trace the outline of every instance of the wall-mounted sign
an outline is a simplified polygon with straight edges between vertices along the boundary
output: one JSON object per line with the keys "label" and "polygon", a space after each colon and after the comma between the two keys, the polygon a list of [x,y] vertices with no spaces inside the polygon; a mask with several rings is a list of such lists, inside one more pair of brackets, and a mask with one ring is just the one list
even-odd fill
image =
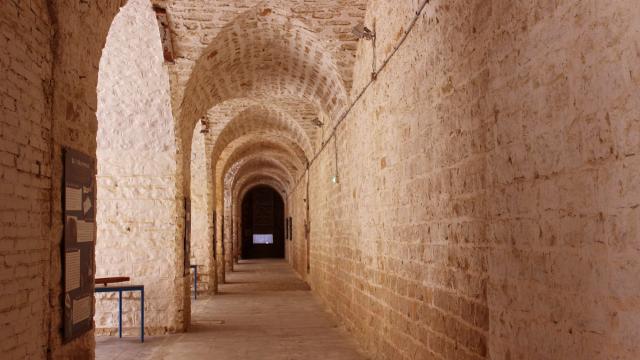
{"label": "wall-mounted sign", "polygon": [[291,240],[290,223],[290,217],[286,217],[285,220],[285,239]]}
{"label": "wall-mounted sign", "polygon": [[184,245],[184,275],[189,275],[190,271],[190,242],[191,226],[190,222],[191,218],[190,209],[190,198],[185,198],[185,222]]}
{"label": "wall-mounted sign", "polygon": [[213,215],[213,224],[212,239],[213,253],[213,257],[215,261],[217,259],[216,240],[216,231],[217,220],[216,213],[214,210]]}
{"label": "wall-mounted sign", "polygon": [[225,235],[225,227],[224,229],[225,219],[223,215],[221,218],[221,235],[220,239],[221,243],[221,252],[220,257],[221,255],[221,260],[224,261],[225,257],[225,248],[224,243]]}
{"label": "wall-mounted sign", "polygon": [[63,151],[64,161],[63,196],[63,213],[64,235],[62,244],[63,294],[63,322],[64,342],[69,341],[92,329],[93,323],[94,270],[96,227],[95,219],[96,193],[95,173],[96,175],[95,159],[83,153],[70,149],[64,148]]}

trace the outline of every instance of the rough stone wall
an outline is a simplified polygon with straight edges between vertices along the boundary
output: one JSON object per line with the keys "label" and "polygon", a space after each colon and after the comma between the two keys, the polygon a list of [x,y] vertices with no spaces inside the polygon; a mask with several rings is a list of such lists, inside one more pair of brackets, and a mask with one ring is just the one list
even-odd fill
{"label": "rough stone wall", "polygon": [[206,168],[208,172],[209,179],[207,182],[207,199],[209,211],[208,213],[211,220],[209,223],[208,230],[212,237],[212,253],[209,261],[211,265],[209,271],[212,287],[212,291],[217,294],[219,281],[217,275],[217,268],[218,246],[219,238],[216,234],[217,229],[214,225],[214,217],[216,225],[219,221],[217,213],[215,210],[215,182],[211,171],[215,166],[211,155],[213,146],[210,141],[210,137],[205,140],[205,147],[207,156],[206,161]]}
{"label": "rough stone wall", "polygon": [[192,143],[191,170],[191,212],[192,216],[191,225],[191,236],[192,264],[198,265],[198,287],[200,291],[215,292],[215,262],[213,256],[212,214],[209,213],[213,211],[209,198],[209,194],[211,179],[210,163],[207,158],[211,152],[206,150],[206,135],[200,133],[201,127],[199,124],[194,131]]}
{"label": "rough stone wall", "polygon": [[494,150],[489,159],[487,180],[491,188],[488,205],[491,222],[487,239],[491,247],[489,270],[490,280],[488,292],[491,311],[491,354],[493,358],[521,358],[636,359],[640,356],[639,331],[640,315],[640,250],[638,246],[640,211],[640,98],[640,8],[634,0],[598,1],[520,2],[493,1],[492,18],[495,25],[489,62],[491,78],[489,89],[492,117],[488,131]]}
{"label": "rough stone wall", "polygon": [[42,358],[46,356],[48,341],[49,283],[51,209],[49,204],[51,193],[51,81],[52,77],[51,22],[48,9],[45,1],[18,2],[2,1],[0,5],[0,48],[4,49],[0,60],[0,352],[4,359]]}
{"label": "rough stone wall", "polygon": [[[640,8],[632,1],[515,2],[506,0],[478,1],[430,1],[405,42],[337,131],[339,184],[332,183],[336,158],[330,143],[310,169],[311,250],[309,282],[317,293],[376,358],[516,359],[634,359],[639,356],[637,323],[640,316],[638,274],[638,148],[640,144],[638,109],[638,41]],[[366,25],[377,28],[376,55],[378,67],[401,38],[418,6],[417,2],[400,4],[372,0],[367,7]],[[305,185],[300,182],[288,199],[294,219],[294,239],[289,259],[301,275],[305,275],[304,207]],[[355,68],[353,96],[368,81],[371,68],[371,42],[361,42]]]}
{"label": "rough stone wall", "polygon": [[238,263],[241,253],[241,201],[242,200],[238,199],[234,201],[233,200],[231,209],[232,217],[232,223],[233,259],[234,263]]}
{"label": "rough stone wall", "polygon": [[50,204],[51,213],[49,279],[49,320],[48,357],[56,359],[81,359],[93,357],[94,336],[93,331],[69,343],[62,344],[61,330],[62,324],[62,285],[60,243],[62,236],[62,205],[61,201],[62,157],[62,147],[67,146],[91,154],[95,154],[97,123],[96,119],[98,70],[100,58],[112,20],[124,1],[111,1],[107,3],[86,2],[77,0],[56,0],[47,2],[54,29],[51,45],[53,52],[53,73],[51,126],[52,132],[51,153],[51,168],[52,174]]}
{"label": "rough stone wall", "polygon": [[292,239],[286,242],[286,258],[290,263],[299,273],[304,278],[306,278],[307,259],[306,252],[306,240],[304,226],[306,219],[306,186],[307,178],[306,176],[298,183],[293,191],[289,193],[285,201],[286,215],[292,218]]}
{"label": "rough stone wall", "polygon": [[[478,27],[476,35],[465,30],[475,25],[471,16],[474,6],[461,2],[435,2],[419,20],[403,46],[358,103],[327,146],[310,170],[309,200],[310,212],[310,257],[307,261],[304,224],[306,203],[299,204],[307,189],[300,183],[293,194],[294,240],[293,263],[305,275],[308,260],[308,280],[319,295],[376,358],[387,359],[435,358],[468,359],[484,358],[487,352],[488,315],[486,294],[487,268],[483,180],[486,151],[483,143],[482,114],[471,113],[482,101],[481,83],[486,80],[485,64],[473,62],[479,50],[462,43],[481,40],[488,30]],[[376,69],[398,42],[418,7],[417,3],[394,4],[382,1],[368,3],[366,22],[370,28],[376,27]],[[356,64],[352,97],[369,81],[373,62],[371,42],[361,42]],[[331,182],[334,175],[338,175],[338,184]]]}
{"label": "rough stone wall", "polygon": [[[149,0],[130,0],[114,20],[100,63],[98,118],[98,234],[96,250],[97,276],[129,276],[132,283],[145,285],[145,327],[148,334],[156,334],[183,330],[188,326],[190,310],[188,289],[191,276],[183,276],[183,238],[182,213],[177,205],[184,203],[179,196],[176,138],[170,103],[169,79],[163,56],[157,22]],[[99,294],[96,309],[96,327],[103,333],[114,333],[117,329],[118,302],[116,294]],[[138,300],[124,301],[123,319],[125,329],[133,333],[139,332],[140,313]],[[138,294],[131,293],[126,298],[138,298]]]}
{"label": "rough stone wall", "polygon": [[231,211],[232,199],[232,192],[230,187],[225,186],[224,197],[223,212],[224,210],[223,239],[223,245],[225,249],[224,256],[224,260],[225,272],[229,272],[233,271],[233,255],[235,250],[233,246],[232,221]]}
{"label": "rough stone wall", "polygon": [[223,235],[223,227],[224,215],[222,209],[216,206],[216,226],[214,230],[216,233],[216,252],[215,263],[216,279],[218,284],[225,284],[225,275],[226,271],[224,262],[225,258],[225,251]]}
{"label": "rough stone wall", "polygon": [[49,339],[48,357],[56,359],[89,358],[93,356],[94,342],[93,331],[67,344],[62,344],[61,332],[62,300],[60,243],[62,236],[62,206],[61,199],[62,159],[62,147],[67,146],[91,154],[95,154],[97,122],[96,120],[97,96],[96,90],[100,57],[112,20],[124,1],[113,1],[102,4],[72,0],[56,0],[48,2],[50,14],[54,27],[52,47],[54,53],[53,62],[52,140],[52,177],[51,214],[52,224],[49,242],[50,246],[49,300],[50,304]]}

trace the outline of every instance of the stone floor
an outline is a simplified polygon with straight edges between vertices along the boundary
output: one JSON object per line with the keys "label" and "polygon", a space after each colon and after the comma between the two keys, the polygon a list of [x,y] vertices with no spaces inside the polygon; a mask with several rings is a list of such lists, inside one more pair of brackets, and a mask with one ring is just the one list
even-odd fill
{"label": "stone floor", "polygon": [[337,325],[332,316],[324,311],[312,294],[305,282],[299,279],[286,262],[278,260],[253,260],[241,262],[227,278],[228,283],[221,286],[221,295],[200,297],[192,303],[192,327],[188,333],[146,338],[144,344],[139,343],[138,338],[96,337],[96,358],[113,360],[134,359],[214,359],[218,360],[235,359],[251,360],[306,359],[340,360],[345,359],[366,359],[348,333]]}

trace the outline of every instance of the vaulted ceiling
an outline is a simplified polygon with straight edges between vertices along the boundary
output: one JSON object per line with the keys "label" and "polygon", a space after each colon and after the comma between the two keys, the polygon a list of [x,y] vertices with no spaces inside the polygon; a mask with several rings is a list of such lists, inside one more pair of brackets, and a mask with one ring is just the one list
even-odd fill
{"label": "vaulted ceiling", "polygon": [[254,174],[281,172],[287,173],[273,177],[287,182],[285,189],[298,178],[315,152],[321,132],[344,111],[349,99],[357,39],[351,32],[352,28],[363,21],[366,1],[362,0],[268,0],[260,2],[245,0],[158,0],[153,3],[166,9],[173,47],[174,62],[168,65],[170,74],[173,112],[183,139],[189,143],[198,121],[205,121],[209,130],[205,135],[206,148],[217,183],[221,184],[227,172],[243,175],[243,168],[250,168]]}

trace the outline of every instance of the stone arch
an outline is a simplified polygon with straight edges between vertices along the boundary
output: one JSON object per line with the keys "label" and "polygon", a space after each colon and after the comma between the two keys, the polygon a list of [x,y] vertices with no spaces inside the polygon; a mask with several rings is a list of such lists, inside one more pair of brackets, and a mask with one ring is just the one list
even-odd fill
{"label": "stone arch", "polygon": [[[217,184],[221,184],[218,179],[226,176],[227,170],[223,164],[228,162],[230,156],[240,149],[248,149],[262,139],[268,139],[274,144],[282,143],[288,145],[293,151],[295,157],[299,159],[295,167],[299,169],[305,165],[312,154],[312,149],[310,141],[302,129],[290,120],[266,107],[260,106],[254,106],[246,109],[233,119],[219,134],[214,144],[211,156],[212,164],[216,165],[212,171]],[[237,159],[239,155],[234,158]]]}
{"label": "stone arch", "polygon": [[[195,63],[185,88],[178,113],[182,142],[190,147],[189,141],[196,122],[204,117],[210,109],[229,100],[247,98],[263,103],[279,100],[310,104],[319,113],[325,113],[332,117],[337,116],[346,105],[348,96],[344,82],[332,54],[324,48],[323,41],[314,32],[312,28],[301,21],[287,16],[283,2],[272,1],[268,7],[261,3],[245,11],[220,30]],[[185,173],[189,174],[189,163],[183,155]],[[190,154],[190,149],[184,149],[182,154]]]}
{"label": "stone arch", "polygon": [[215,209],[213,199],[213,175],[211,169],[211,147],[207,134],[201,132],[203,126],[199,123],[193,131],[190,163],[191,168],[190,177],[191,221],[191,255],[192,264],[198,265],[198,290],[213,293],[217,292],[216,266],[214,255],[214,245],[213,241],[214,231],[214,223],[213,214]]}
{"label": "stone arch", "polygon": [[263,156],[271,156],[283,165],[291,175],[291,182],[295,178],[295,174],[306,166],[306,156],[304,151],[292,137],[290,132],[284,131],[269,131],[267,132],[255,132],[246,134],[230,142],[218,158],[211,161],[212,170],[210,173],[214,175],[211,182],[213,194],[210,198],[213,204],[211,213],[215,212],[215,227],[214,231],[216,240],[216,254],[225,254],[215,260],[218,282],[223,282],[225,274],[223,256],[226,255],[223,243],[229,232],[223,230],[223,226],[229,223],[228,213],[224,212],[224,196],[225,192],[224,179],[232,165],[244,157],[249,157],[261,151]]}
{"label": "stone arch", "polygon": [[[251,110],[247,114],[260,117],[269,117],[270,122],[286,123],[289,129],[303,140],[300,142],[305,144],[304,148],[306,152],[311,153],[315,150],[314,146],[314,142],[319,132],[321,123],[318,118],[317,109],[309,103],[294,99],[270,98],[268,102],[262,99],[250,98],[234,98],[223,102],[211,108],[207,113],[207,121],[211,129],[211,137],[216,140],[225,128],[247,110]],[[256,110],[262,111],[264,114],[256,114]]]}
{"label": "stone arch", "polygon": [[[224,254],[225,250],[218,240],[216,245],[211,239],[222,239],[230,233],[223,232],[221,228],[225,223],[225,214],[223,208],[224,181],[222,177],[227,171],[215,166],[221,152],[225,160],[237,150],[251,151],[252,144],[269,138],[274,146],[284,149],[277,139],[286,138],[284,142],[294,148],[285,155],[279,153],[274,157],[290,171],[296,171],[304,166],[307,154],[303,148],[310,152],[310,144],[305,133],[298,124],[268,108],[254,105],[246,108],[220,131],[212,145],[207,138],[210,134],[200,134],[201,124],[197,124],[192,136],[191,163],[192,168],[190,186],[192,210],[192,255],[195,264],[199,266],[199,288],[205,291],[216,292],[218,279],[222,280],[224,276],[221,259],[214,259],[214,245],[216,254]],[[273,112],[262,116],[264,110]],[[203,166],[213,168],[207,172]]]}
{"label": "stone arch", "polygon": [[282,184],[277,179],[265,174],[259,174],[244,178],[242,184],[238,183],[238,186],[234,192],[237,194],[237,201],[241,202],[247,192],[254,188],[258,186],[268,186],[272,188],[278,192],[284,199],[286,194],[285,190]]}
{"label": "stone arch", "polygon": [[286,199],[285,192],[280,181],[268,175],[263,174],[255,175],[256,174],[244,178],[241,192],[236,188],[232,197],[233,200],[229,209],[229,226],[226,228],[230,235],[230,239],[228,241],[228,245],[230,249],[229,255],[226,259],[227,264],[230,264],[229,269],[233,271],[233,264],[238,262],[242,249],[242,243],[240,234],[240,230],[242,225],[241,216],[242,203],[247,193],[253,189],[260,186],[265,186],[273,189],[281,198],[284,204],[286,204]]}
{"label": "stone arch", "polygon": [[[213,179],[213,202],[219,228],[222,224],[223,180],[226,170],[220,174],[219,165],[218,153],[224,160],[224,149],[233,144],[238,144],[243,135],[251,133],[260,137],[275,136],[277,130],[286,139],[285,144],[295,143],[294,150],[302,154],[301,169],[313,152],[312,137],[316,134],[318,113],[338,114],[347,102],[347,91],[331,52],[326,51],[322,42],[309,26],[298,20],[291,19],[283,9],[287,7],[284,2],[273,1],[267,7],[264,2],[239,15],[221,30],[196,61],[183,93],[182,101],[178,110],[183,143],[188,144],[196,122],[208,114],[214,133],[219,134],[211,151]],[[211,116],[211,112],[218,113],[230,104],[237,107],[225,117]],[[190,174],[190,163],[183,158],[184,174]],[[271,120],[256,127],[261,117]],[[221,238],[221,229],[215,229],[216,238]],[[230,117],[232,126],[226,128]],[[255,141],[246,136],[245,141]],[[255,124],[251,130],[248,124]],[[253,117],[252,123],[247,115]]]}
{"label": "stone arch", "polygon": [[248,174],[261,173],[272,175],[280,180],[283,186],[283,190],[286,192],[293,185],[295,180],[282,164],[278,161],[270,158],[252,157],[240,164],[234,174],[230,174],[225,183],[225,190],[233,191],[234,187],[241,178]]}
{"label": "stone arch", "polygon": [[289,164],[288,169],[294,181],[298,173],[306,168],[306,160],[301,150],[292,141],[288,142],[279,137],[264,136],[262,137],[251,135],[247,139],[240,138],[231,143],[225,150],[217,161],[215,173],[216,174],[215,183],[215,197],[216,211],[221,211],[223,203],[224,180],[231,166],[239,161],[243,158],[259,153],[265,156],[270,156],[280,158],[287,158]]}
{"label": "stone arch", "polygon": [[216,180],[216,186],[221,185],[230,167],[242,158],[257,153],[268,154],[273,154],[277,153],[289,159],[290,171],[293,175],[306,167],[306,159],[301,151],[294,142],[288,139],[280,137],[278,133],[274,136],[271,134],[260,134],[260,136],[251,135],[250,137],[242,138],[238,139],[228,146],[217,161],[215,174],[219,174]]}
{"label": "stone arch", "polygon": [[[98,190],[96,262],[96,276],[129,276],[133,282],[145,284],[145,300],[149,306],[145,320],[146,333],[153,334],[185,330],[189,323],[190,301],[184,289],[190,285],[183,276],[183,217],[180,169],[177,160],[180,139],[177,135],[172,115],[169,77],[165,65],[156,16],[149,0],[129,0],[115,18],[109,32],[99,67],[97,116],[98,120],[97,152],[98,164]],[[117,326],[117,301],[108,295],[98,297],[95,322],[98,332],[111,333]]]}
{"label": "stone arch", "polygon": [[299,20],[293,19],[278,7],[267,7],[262,3],[241,14],[222,29],[197,60],[190,78],[187,83],[180,111],[181,120],[192,127],[198,119],[205,115],[206,111],[225,100],[242,97],[265,98],[272,97],[276,94],[305,100],[316,105],[330,115],[336,114],[346,103],[347,93],[337,66],[329,52],[323,47],[322,42],[306,24]]}
{"label": "stone arch", "polygon": [[242,157],[237,162],[232,165],[226,173],[223,192],[222,193],[223,198],[218,203],[217,210],[224,218],[224,228],[221,227],[220,234],[223,244],[221,250],[224,256],[217,261],[218,271],[219,278],[224,278],[226,270],[232,271],[233,267],[234,248],[232,228],[233,215],[231,211],[232,201],[232,188],[237,174],[250,167],[251,171],[271,176],[279,181],[284,192],[293,185],[295,179],[291,174],[286,164],[287,160],[278,158],[277,154],[253,154],[253,155]]}
{"label": "stone arch", "polygon": [[216,161],[224,149],[234,140],[248,134],[262,132],[280,132],[289,136],[304,152],[306,158],[308,159],[312,156],[313,150],[309,137],[299,123],[286,114],[281,110],[268,105],[254,105],[244,109],[235,116],[224,128],[217,137],[214,144],[212,152],[212,159]]}
{"label": "stone arch", "polygon": [[296,168],[284,154],[276,152],[259,152],[257,153],[252,153],[249,155],[243,156],[229,167],[224,182],[225,189],[233,185],[237,177],[248,166],[252,166],[255,168],[265,165],[274,166],[278,168],[282,171],[282,177],[286,182],[288,186],[293,185],[296,179],[295,176],[297,172],[293,172],[296,170],[302,170]]}
{"label": "stone arch", "polygon": [[303,149],[298,144],[295,139],[291,137],[289,132],[275,131],[257,131],[240,136],[229,143],[220,153],[218,157],[212,159],[212,172],[214,175],[214,187],[215,191],[214,198],[215,203],[219,204],[221,200],[221,195],[224,178],[230,166],[242,157],[256,152],[276,150],[281,153],[286,155],[291,159],[290,163],[293,165],[292,172],[305,168],[307,163],[307,159]]}
{"label": "stone arch", "polygon": [[274,188],[278,191],[283,198],[286,199],[286,194],[289,192],[290,188],[277,173],[272,171],[272,168],[261,168],[263,169],[248,171],[235,178],[233,184],[230,188],[231,196],[231,205],[238,205],[241,201],[248,188],[255,183],[268,181],[272,183]]}

